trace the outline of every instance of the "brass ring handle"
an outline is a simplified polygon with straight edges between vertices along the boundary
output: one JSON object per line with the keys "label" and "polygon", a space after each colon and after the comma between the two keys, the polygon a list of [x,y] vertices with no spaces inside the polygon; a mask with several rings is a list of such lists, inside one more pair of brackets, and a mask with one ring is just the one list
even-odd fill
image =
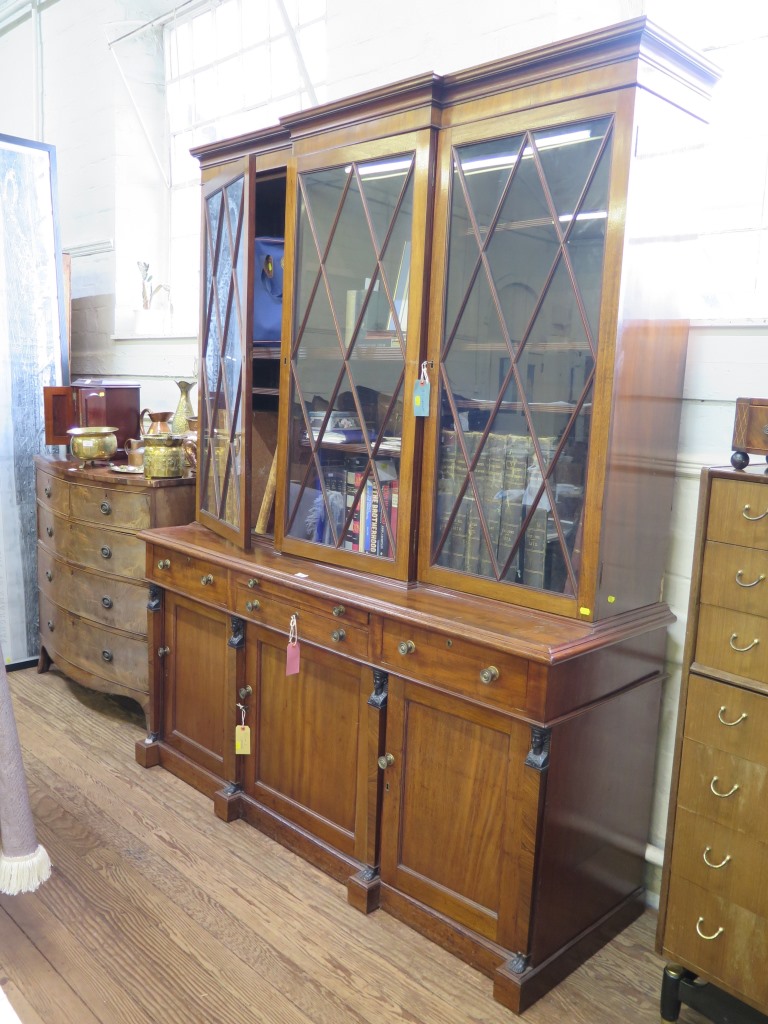
{"label": "brass ring handle", "polygon": [[759,638],[755,638],[751,643],[744,647],[737,646],[734,642],[739,636],[735,633],[730,636],[729,644],[732,650],[739,653],[743,653],[747,652],[760,643]]}
{"label": "brass ring handle", "polygon": [[46,579],[50,582],[52,581],[53,577],[52,573],[50,570],[46,570],[45,575]]}
{"label": "brass ring handle", "polygon": [[331,639],[335,642],[339,643],[344,641],[346,635],[344,629],[336,629],[331,634]]}
{"label": "brass ring handle", "polygon": [[710,784],[711,791],[717,798],[727,798],[731,796],[740,788],[739,784],[734,784],[728,792],[720,792],[717,790],[715,785],[719,780],[719,776],[714,776]]}
{"label": "brass ring handle", "polygon": [[499,677],[499,672],[498,668],[492,665],[484,669],[480,673],[480,679],[483,684],[490,684],[496,681]]}
{"label": "brass ring handle", "polygon": [[744,508],[742,513],[743,517],[749,521],[754,522],[759,521],[768,516],[768,509],[762,513],[756,516],[752,516],[748,514],[751,508],[750,504],[746,504]]}
{"label": "brass ring handle", "polygon": [[245,605],[247,612],[252,612],[260,609],[260,602],[257,600],[247,600]]}
{"label": "brass ring handle", "polygon": [[104,559],[110,559],[112,556],[112,550],[107,546],[105,545],[101,547],[100,552]]}
{"label": "brass ring handle", "polygon": [[112,510],[110,503],[105,500],[100,503],[100,510],[102,514],[106,515],[110,515]]}
{"label": "brass ring handle", "polygon": [[726,711],[726,706],[721,706],[718,712],[718,719],[723,726],[731,727],[736,726],[748,718],[748,713],[742,713],[735,721],[727,721],[723,716]]}
{"label": "brass ring handle", "polygon": [[708,935],[701,930],[701,926],[704,920],[703,916],[699,918],[696,925],[697,934],[703,939],[707,941],[712,941],[720,936],[724,932],[724,928],[721,925],[714,934]]}
{"label": "brass ring handle", "polygon": [[102,650],[102,657],[105,662],[112,662],[113,658],[112,652],[108,650]]}
{"label": "brass ring handle", "polygon": [[731,859],[731,855],[729,854],[718,864],[711,862],[708,858],[708,854],[711,853],[712,847],[707,846],[703,852],[703,860],[708,867],[715,869],[720,869],[727,865]]}
{"label": "brass ring handle", "polygon": [[50,486],[46,486],[44,489],[44,493],[47,498],[51,498],[52,491]]}
{"label": "brass ring handle", "polygon": [[53,527],[51,526],[47,526],[46,529],[46,533],[49,538],[53,536]]}
{"label": "brass ring handle", "polygon": [[101,602],[102,606],[106,609],[111,609],[113,605],[112,599],[108,595],[102,596]]}
{"label": "brass ring handle", "polygon": [[337,617],[343,616],[346,610],[344,605],[336,605],[332,610],[332,614]]}
{"label": "brass ring handle", "polygon": [[411,639],[406,641],[401,641],[398,645],[398,652],[402,655],[407,655],[413,653],[415,650],[415,644]]}
{"label": "brass ring handle", "polygon": [[247,585],[249,589],[253,589],[259,586],[259,581],[255,578],[249,578]]}
{"label": "brass ring handle", "polygon": [[54,621],[48,620],[47,625],[48,629],[52,632],[55,630],[55,626],[53,622]]}
{"label": "brass ring handle", "polygon": [[202,586],[207,586],[213,584],[214,578],[212,574],[209,573],[203,576],[202,575],[200,582]]}
{"label": "brass ring handle", "polygon": [[761,582],[765,580],[765,574],[760,574],[756,579],[749,583],[742,581],[743,573],[741,569],[737,571],[735,579],[737,584],[744,589],[755,587]]}
{"label": "brass ring handle", "polygon": [[170,568],[171,564],[170,560],[167,558],[160,560],[157,564],[157,568],[160,570],[166,570]]}

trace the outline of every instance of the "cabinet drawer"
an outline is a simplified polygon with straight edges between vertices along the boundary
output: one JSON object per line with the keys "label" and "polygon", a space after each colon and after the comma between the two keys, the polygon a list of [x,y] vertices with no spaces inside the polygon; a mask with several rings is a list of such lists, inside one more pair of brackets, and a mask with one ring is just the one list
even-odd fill
{"label": "cabinet drawer", "polygon": [[721,671],[765,683],[768,678],[768,618],[702,604],[700,608],[694,661]]}
{"label": "cabinet drawer", "polygon": [[42,642],[55,662],[57,654],[76,667],[101,678],[142,693],[148,693],[148,649],[146,640],[121,634],[75,615],[55,605],[40,594],[40,625]]}
{"label": "cabinet drawer", "polygon": [[732,829],[749,833],[762,842],[768,841],[768,815],[764,814],[765,803],[768,798],[768,770],[765,766],[710,747],[686,738],[683,745],[677,803],[680,806]]}
{"label": "cabinet drawer", "polygon": [[146,585],[90,572],[73,566],[56,558],[40,545],[38,549],[38,584],[41,592],[55,604],[81,616],[105,625],[143,636],[147,634],[147,612],[148,590]]}
{"label": "cabinet drawer", "polygon": [[723,985],[735,994],[744,996],[748,1002],[764,1009],[768,1006],[768,972],[764,971],[768,955],[768,921],[751,911],[734,905],[685,879],[673,877],[670,886],[663,952],[673,959],[680,960],[695,972]]}
{"label": "cabinet drawer", "polygon": [[38,524],[38,538],[42,544],[65,559],[77,564],[119,576],[124,576],[137,580],[143,580],[145,567],[145,546],[143,541],[131,535],[68,520],[50,513],[39,507]]}
{"label": "cabinet drawer", "polygon": [[147,528],[151,525],[150,506],[150,495],[146,492],[133,492],[128,489],[122,490],[70,483],[70,515],[74,518],[105,525],[117,529],[137,530]]}
{"label": "cabinet drawer", "polygon": [[674,843],[672,853],[672,874],[687,879],[727,901],[755,912],[768,919],[768,876],[763,868],[768,857],[768,847],[747,834],[735,831],[709,819],[694,814],[683,808],[678,808],[675,823]]}
{"label": "cabinet drawer", "polygon": [[[292,614],[297,616],[298,639],[307,641],[327,649],[337,649],[341,653],[365,660],[369,659],[369,635],[367,626],[354,625],[354,619],[368,614],[357,609],[344,608],[344,614],[334,615],[331,602],[320,600],[315,602],[307,595],[296,595],[295,600],[285,594],[281,601],[268,591],[253,590],[241,583],[235,586],[235,608],[236,614],[288,635]],[[349,612],[357,612],[354,618]]]}
{"label": "cabinet drawer", "polygon": [[50,475],[38,469],[36,476],[36,494],[38,502],[47,508],[66,515],[69,510],[69,482]]}
{"label": "cabinet drawer", "polygon": [[708,679],[692,674],[689,679],[685,721],[685,736],[701,743],[763,765],[768,766],[768,697],[733,685]]}
{"label": "cabinet drawer", "polygon": [[714,540],[753,548],[768,549],[768,486],[755,481],[715,479],[712,483],[706,534],[708,540]]}
{"label": "cabinet drawer", "polygon": [[205,560],[196,558],[158,546],[153,546],[151,560],[148,560],[147,571],[149,577],[161,585],[178,591],[188,596],[222,608],[227,608],[228,586],[228,576],[226,570]]}
{"label": "cabinet drawer", "polygon": [[440,686],[492,705],[526,710],[528,679],[528,664],[526,660],[456,638],[452,638],[387,619],[383,627],[381,660],[384,665],[393,669],[397,674]]}
{"label": "cabinet drawer", "polygon": [[768,551],[714,542],[707,542],[703,562],[700,601],[705,604],[715,605],[759,615],[768,610]]}

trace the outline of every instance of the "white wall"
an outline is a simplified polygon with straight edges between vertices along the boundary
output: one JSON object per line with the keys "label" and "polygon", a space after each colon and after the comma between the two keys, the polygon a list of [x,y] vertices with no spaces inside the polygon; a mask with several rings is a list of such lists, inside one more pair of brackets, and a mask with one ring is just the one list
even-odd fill
{"label": "white wall", "polygon": [[[367,4],[364,18],[352,0],[328,0],[328,100],[428,70],[444,73],[645,13],[705,53],[726,72],[713,99],[711,130],[691,165],[691,188],[697,191],[696,211],[681,242],[680,288],[686,292],[692,320],[667,595],[678,620],[670,635],[667,683],[661,732],[652,840],[663,840],[690,573],[699,469],[704,464],[727,464],[736,396],[768,397],[768,208],[768,119],[762,116],[760,103],[768,87],[768,7],[745,0],[703,7],[688,0],[586,0],[578,5],[549,0],[526,6],[479,0],[468,6],[455,0],[394,0]],[[171,0],[78,0],[77,4],[58,0],[41,11],[44,98],[43,139],[57,146],[63,246],[73,249],[73,366],[76,373],[133,375],[141,380],[144,405],[172,408],[179,394],[169,377],[190,374],[195,346],[189,339],[163,343],[115,336],[116,268],[138,259],[136,247],[149,218],[165,215],[157,195],[162,177],[137,110],[107,42],[171,5]],[[29,20],[0,33],[0,131],[33,138],[38,104],[34,89],[34,37]],[[131,302],[118,295],[118,309]]]}

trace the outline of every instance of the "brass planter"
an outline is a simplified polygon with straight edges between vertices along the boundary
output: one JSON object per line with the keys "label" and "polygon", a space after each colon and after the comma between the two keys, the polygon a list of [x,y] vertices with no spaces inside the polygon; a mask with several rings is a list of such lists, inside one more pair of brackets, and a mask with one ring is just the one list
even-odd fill
{"label": "brass planter", "polygon": [[81,469],[97,460],[108,460],[117,451],[118,445],[116,434],[117,427],[102,426],[72,427],[67,432],[70,437],[70,449],[73,457],[79,460]]}

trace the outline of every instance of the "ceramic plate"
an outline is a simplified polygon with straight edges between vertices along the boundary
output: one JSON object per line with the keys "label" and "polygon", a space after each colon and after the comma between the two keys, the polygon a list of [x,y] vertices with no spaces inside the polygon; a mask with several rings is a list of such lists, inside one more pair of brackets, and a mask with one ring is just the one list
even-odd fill
{"label": "ceramic plate", "polygon": [[128,465],[113,465],[109,467],[112,472],[127,474],[139,474],[144,472],[143,467],[136,467]]}

